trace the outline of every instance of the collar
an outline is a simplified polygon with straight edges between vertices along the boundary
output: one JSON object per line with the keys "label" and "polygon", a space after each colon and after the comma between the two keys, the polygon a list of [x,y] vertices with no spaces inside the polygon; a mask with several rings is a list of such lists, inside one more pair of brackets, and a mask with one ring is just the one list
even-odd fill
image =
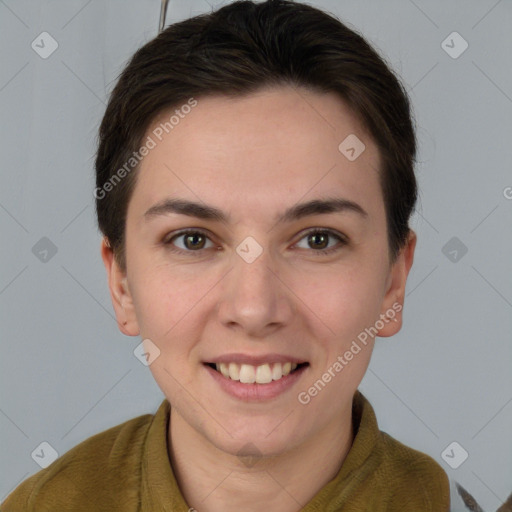
{"label": "collar", "polygon": [[[382,456],[378,441],[380,434],[375,414],[369,402],[360,392],[356,391],[352,405],[354,436],[353,444],[336,477],[325,485],[304,508],[302,512],[328,512],[337,510],[348,502],[355,487],[372,473],[381,462]],[[151,510],[157,512],[187,511],[192,509],[186,504],[179,488],[169,459],[167,437],[171,408],[168,400],[164,399],[157,411],[149,427],[143,447],[142,462],[142,479],[141,500],[142,510]]]}

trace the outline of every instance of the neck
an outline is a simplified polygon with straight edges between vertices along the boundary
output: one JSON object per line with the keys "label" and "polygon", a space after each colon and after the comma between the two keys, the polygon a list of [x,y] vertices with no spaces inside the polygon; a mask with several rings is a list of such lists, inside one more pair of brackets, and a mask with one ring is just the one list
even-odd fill
{"label": "neck", "polygon": [[353,442],[351,403],[343,418],[338,417],[310,439],[279,455],[270,457],[241,457],[225,452],[214,445],[202,434],[188,424],[176,409],[172,409],[169,424],[169,455],[178,485],[186,502],[198,512],[222,512],[276,510],[283,512],[295,512],[301,509],[330,481],[335,477],[347,455]]}

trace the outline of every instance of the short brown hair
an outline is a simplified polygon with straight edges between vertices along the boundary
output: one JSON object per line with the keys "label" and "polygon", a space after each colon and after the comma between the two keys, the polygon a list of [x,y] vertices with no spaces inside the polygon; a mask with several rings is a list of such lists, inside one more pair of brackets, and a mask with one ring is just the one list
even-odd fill
{"label": "short brown hair", "polygon": [[124,243],[127,208],[136,180],[138,165],[115,182],[116,173],[138,150],[151,123],[163,111],[196,98],[214,95],[242,96],[271,85],[303,86],[317,92],[335,92],[348,105],[372,136],[378,148],[382,163],[380,178],[386,211],[389,251],[392,262],[406,241],[409,230],[408,223],[417,199],[417,187],[414,171],[416,139],[408,96],[398,77],[363,37],[329,14],[306,4],[284,0],[268,0],[261,3],[250,1],[236,1],[216,11],[191,18],[171,25],[137,51],[123,70],[111,95],[100,127],[96,162],[96,206],[99,228],[108,240],[121,267],[125,267]]}

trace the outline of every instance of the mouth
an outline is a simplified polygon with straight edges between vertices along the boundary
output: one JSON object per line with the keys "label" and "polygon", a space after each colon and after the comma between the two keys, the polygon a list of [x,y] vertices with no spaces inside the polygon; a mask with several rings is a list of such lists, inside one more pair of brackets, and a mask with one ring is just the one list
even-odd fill
{"label": "mouth", "polygon": [[262,385],[269,384],[275,381],[279,381],[292,374],[299,373],[304,368],[310,365],[306,362],[298,363],[289,361],[285,362],[264,363],[256,366],[249,364],[240,364],[235,362],[203,363],[222,375],[225,379],[245,384],[260,384]]}

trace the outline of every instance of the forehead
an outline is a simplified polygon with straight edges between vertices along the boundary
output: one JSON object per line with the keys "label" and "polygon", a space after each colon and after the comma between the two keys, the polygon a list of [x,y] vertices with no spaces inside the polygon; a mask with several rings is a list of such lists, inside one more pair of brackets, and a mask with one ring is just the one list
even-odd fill
{"label": "forehead", "polygon": [[[145,140],[151,139],[154,146],[142,160],[132,200],[136,207],[144,208],[170,195],[199,200],[230,210],[244,206],[244,211],[264,215],[261,206],[282,208],[283,204],[338,193],[352,200],[365,203],[371,209],[381,195],[378,175],[380,162],[377,148],[360,122],[339,97],[333,93],[318,93],[287,86],[264,89],[252,94],[235,98],[223,96],[198,97],[194,108],[182,108],[178,105],[160,114],[149,127]],[[346,158],[354,152],[345,153],[351,147],[363,152],[355,159]]]}

